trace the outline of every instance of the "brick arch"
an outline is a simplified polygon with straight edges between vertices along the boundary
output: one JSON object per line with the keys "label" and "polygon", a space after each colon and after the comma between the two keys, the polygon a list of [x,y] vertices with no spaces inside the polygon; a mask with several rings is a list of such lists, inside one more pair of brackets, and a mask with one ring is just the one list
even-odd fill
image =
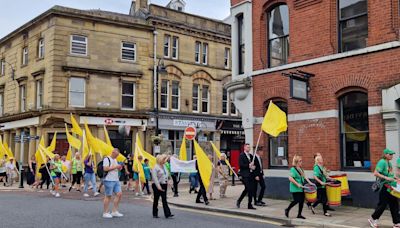
{"label": "brick arch", "polygon": [[285,102],[288,106],[288,100],[282,97],[271,97],[273,98],[266,99],[263,103],[263,110],[266,111],[268,106],[270,102],[271,101],[275,103],[276,102]]}
{"label": "brick arch", "polygon": [[212,81],[215,80],[209,73],[203,70],[200,70],[193,73],[191,77],[192,77],[193,81],[197,80],[201,80],[205,81],[210,84],[211,84]]}
{"label": "brick arch", "polygon": [[346,90],[346,88],[350,88],[356,89],[356,88],[364,90],[366,93],[371,86],[372,80],[370,76],[368,75],[350,74],[352,75],[347,75],[343,77],[338,78],[334,80],[331,80],[330,83],[331,92],[336,95],[343,94],[342,92]]}
{"label": "brick arch", "polygon": [[166,69],[168,73],[168,77],[172,77],[171,76],[179,79],[180,81],[184,75],[183,71],[179,68],[174,65],[169,65],[165,67],[167,68]]}
{"label": "brick arch", "polygon": [[272,99],[278,98],[287,102],[289,99],[289,95],[290,93],[289,88],[280,87],[277,87],[273,88],[269,88],[265,90],[264,90],[262,94],[265,99],[265,101],[268,101]]}

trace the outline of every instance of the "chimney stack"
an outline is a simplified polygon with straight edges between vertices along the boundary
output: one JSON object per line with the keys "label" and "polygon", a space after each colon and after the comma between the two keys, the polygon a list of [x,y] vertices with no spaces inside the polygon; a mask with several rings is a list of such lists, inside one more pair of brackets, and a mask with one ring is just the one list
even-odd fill
{"label": "chimney stack", "polygon": [[147,11],[148,7],[148,0],[132,0],[131,6],[129,14],[133,16],[136,13],[141,9],[146,9]]}

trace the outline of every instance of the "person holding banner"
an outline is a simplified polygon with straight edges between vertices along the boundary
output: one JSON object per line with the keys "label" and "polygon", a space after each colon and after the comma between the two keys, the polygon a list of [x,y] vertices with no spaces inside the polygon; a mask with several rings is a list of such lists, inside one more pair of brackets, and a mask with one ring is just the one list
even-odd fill
{"label": "person holding banner", "polygon": [[60,197],[59,190],[61,177],[62,163],[58,154],[56,154],[53,161],[50,164],[51,176],[55,184],[52,193],[56,198]]}
{"label": "person holding banner", "polygon": [[254,209],[257,209],[253,207],[252,202],[253,197],[255,193],[254,189],[255,185],[255,174],[254,172],[256,168],[253,162],[253,157],[250,152],[250,144],[246,143],[244,147],[244,152],[240,154],[239,160],[240,174],[242,178],[242,181],[245,187],[245,188],[236,203],[237,208],[240,208],[240,204],[246,195],[248,195],[248,209],[256,210]]}
{"label": "person holding banner", "polygon": [[202,180],[200,174],[198,163],[197,159],[196,162],[196,166],[198,181],[199,179],[200,188],[197,195],[195,203],[204,203],[199,199],[202,197],[204,201],[205,205],[209,205],[209,201],[208,200],[206,191]]}
{"label": "person holding banner", "polygon": [[151,172],[153,181],[152,187],[154,195],[153,207],[152,210],[153,218],[159,218],[158,215],[158,202],[160,197],[161,197],[164,214],[165,218],[171,218],[175,215],[172,214],[168,205],[167,198],[168,180],[169,174],[166,167],[165,168],[165,164],[168,158],[166,155],[157,155],[156,160],[156,164],[152,170]]}
{"label": "person holding banner", "polygon": [[230,169],[226,162],[226,157],[227,157],[225,153],[221,153],[221,155],[220,159],[217,164],[218,171],[219,175],[220,195],[220,198],[226,198],[226,192],[229,180],[229,175]]}
{"label": "person holding banner", "polygon": [[[190,188],[189,191],[190,195],[194,190],[194,193],[198,193],[197,189],[199,184],[198,176],[197,172],[191,172],[189,175]],[[197,157],[195,154],[193,157],[193,160],[196,160],[197,158]]]}

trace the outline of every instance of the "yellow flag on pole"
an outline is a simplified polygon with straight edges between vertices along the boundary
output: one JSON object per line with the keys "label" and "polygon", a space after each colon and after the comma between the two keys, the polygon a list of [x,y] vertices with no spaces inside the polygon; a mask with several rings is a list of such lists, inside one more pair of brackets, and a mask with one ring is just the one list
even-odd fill
{"label": "yellow flag on pole", "polygon": [[39,151],[40,149],[42,153],[43,152],[44,155],[51,158],[52,159],[54,159],[55,155],[55,154],[51,152],[46,148],[40,145],[39,146]]}
{"label": "yellow flag on pole", "polygon": [[87,132],[83,131],[83,141],[82,156],[82,164],[84,160],[89,153],[89,147],[86,135],[86,133]]}
{"label": "yellow flag on pole", "polygon": [[277,106],[271,101],[262,123],[261,129],[268,134],[269,134],[274,137],[276,137],[281,133],[287,131],[287,117],[285,112],[284,112]]}
{"label": "yellow flag on pole", "polygon": [[70,134],[68,128],[66,124],[65,125],[67,140],[70,145],[71,146],[78,150],[81,148],[81,141]]}
{"label": "yellow flag on pole", "polygon": [[57,136],[57,132],[55,132],[53,136],[52,142],[51,143],[49,147],[47,147],[47,150],[51,152],[54,152],[56,148],[56,142]]}
{"label": "yellow flag on pole", "polygon": [[197,163],[200,174],[200,176],[206,190],[208,190],[212,173],[212,169],[213,165],[212,163],[205,152],[203,150],[197,142],[198,141],[194,140],[194,147],[197,158]]}
{"label": "yellow flag on pole", "polygon": [[[36,174],[39,174],[39,170],[42,164],[45,164],[46,162],[43,157],[40,151],[39,146],[38,147],[38,148],[35,154],[35,157],[37,165]],[[44,143],[44,137],[42,136],[40,141],[39,144],[40,145],[43,147],[45,146]]]}
{"label": "yellow flag on pole", "polygon": [[149,165],[152,170],[156,164],[156,158],[152,155],[144,150],[144,148],[142,144],[138,132],[136,135],[136,144],[138,145],[139,153],[144,158],[149,160]]}
{"label": "yellow flag on pole", "polygon": [[179,159],[183,161],[187,161],[187,155],[186,142],[185,135],[182,140],[182,143],[180,149],[179,155]]}
{"label": "yellow flag on pole", "polygon": [[69,148],[66,156],[66,160],[71,161],[72,161],[72,151],[70,146]]}
{"label": "yellow flag on pole", "polygon": [[136,142],[140,141],[137,137],[136,141],[134,157],[134,168],[133,166],[134,171],[138,173],[139,177],[139,179],[142,184],[146,182],[144,171],[142,163],[141,163],[138,158],[141,154],[143,158],[142,152],[139,148],[138,143]]}
{"label": "yellow flag on pole", "polygon": [[13,153],[6,142],[5,141],[3,145],[6,155],[7,154],[9,160],[10,157],[14,157]]}
{"label": "yellow flag on pole", "polygon": [[78,123],[72,114],[70,114],[71,118],[70,117],[71,121],[72,127],[71,131],[76,134],[80,136],[83,136],[83,132]]}
{"label": "yellow flag on pole", "polygon": [[109,137],[108,131],[105,125],[102,127],[104,127],[105,137],[106,142],[109,146],[113,146],[112,145],[111,141]]}

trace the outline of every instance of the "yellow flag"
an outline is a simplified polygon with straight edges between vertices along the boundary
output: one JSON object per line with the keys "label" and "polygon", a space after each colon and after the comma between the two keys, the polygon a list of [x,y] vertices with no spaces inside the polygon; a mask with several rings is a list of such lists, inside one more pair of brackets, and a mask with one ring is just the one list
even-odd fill
{"label": "yellow flag", "polygon": [[[94,139],[96,143],[98,148],[99,148],[99,152],[103,157],[106,156],[110,156],[114,148],[111,144],[111,146],[109,145],[105,142],[97,138]],[[126,158],[125,156],[120,153],[116,159],[119,162],[125,162]]]}
{"label": "yellow flag", "polygon": [[346,122],[345,121],[345,126],[346,136],[347,138],[355,141],[359,141],[361,142],[366,140],[367,136],[367,134],[359,131],[359,130],[353,127]]}
{"label": "yellow flag", "polygon": [[85,119],[84,123],[86,139],[89,146],[93,151],[102,154],[104,154],[104,148],[101,147],[101,145],[99,145],[99,141],[102,141],[93,136],[87,124],[87,122]]}
{"label": "yellow flag", "polygon": [[194,141],[194,147],[197,158],[198,169],[199,169],[201,179],[203,183],[206,190],[208,190],[212,173],[212,163],[205,152],[202,149],[195,139]]}
{"label": "yellow flag", "polygon": [[[211,140],[210,142],[215,153],[220,160],[221,158],[221,153],[220,151]],[[231,166],[228,160],[227,159],[225,160],[226,162],[229,167]]]}
{"label": "yellow flag", "polygon": [[107,128],[105,127],[107,126],[102,126],[104,127],[105,137],[106,143],[110,146],[112,146],[111,140],[110,140]]}
{"label": "yellow flag", "polygon": [[86,132],[83,132],[83,141],[82,156],[82,164],[84,160],[89,153],[89,146],[87,141]]}
{"label": "yellow flag", "polygon": [[40,149],[42,153],[46,156],[52,158],[50,159],[54,159],[55,155],[55,154],[50,151],[46,148],[42,147],[44,146],[39,145],[39,151]]}
{"label": "yellow flag", "polygon": [[[141,152],[137,143],[136,143],[134,157],[134,168],[133,166],[134,171],[138,173],[140,181],[142,184],[146,182],[143,166],[138,159],[139,155],[142,155],[143,158],[142,152]],[[140,141],[137,137],[136,142],[137,142]]]}
{"label": "yellow flag", "polygon": [[56,148],[56,144],[57,132],[55,132],[53,136],[52,142],[51,143],[49,147],[47,147],[47,150],[51,152],[54,152]]}
{"label": "yellow flag", "polygon": [[71,131],[76,134],[80,136],[83,136],[83,132],[78,123],[72,114],[70,114],[71,118],[70,117],[71,121],[72,127]]}
{"label": "yellow flag", "polygon": [[184,136],[182,142],[180,149],[179,155],[179,159],[183,161],[187,161],[187,155],[186,144],[186,140]]}
{"label": "yellow flag", "polygon": [[281,133],[286,131],[287,129],[287,117],[285,112],[284,112],[277,106],[271,101],[262,123],[261,129],[265,132],[269,134],[274,137],[276,137]]}
{"label": "yellow flag", "polygon": [[139,136],[137,132],[136,137],[136,143],[138,147],[139,151],[138,151],[141,156],[142,154],[142,157],[149,160],[149,166],[152,170],[156,164],[156,158],[152,155],[144,150],[144,148],[142,144]]}
{"label": "yellow flag", "polygon": [[66,124],[65,123],[66,132],[67,140],[70,145],[71,146],[78,150],[81,148],[81,141],[70,134],[68,128]]}
{"label": "yellow flag", "polygon": [[14,157],[13,153],[6,142],[4,142],[3,147],[4,150],[8,157],[8,160],[10,157]]}
{"label": "yellow flag", "polygon": [[[36,174],[39,174],[39,170],[42,164],[45,164],[46,162],[43,157],[40,151],[39,146],[35,154],[35,157],[37,165]],[[43,147],[45,146],[44,143],[44,137],[42,136],[40,141],[39,144],[40,145]]]}
{"label": "yellow flag", "polygon": [[66,156],[66,160],[71,161],[72,161],[72,151],[70,146],[69,148]]}

